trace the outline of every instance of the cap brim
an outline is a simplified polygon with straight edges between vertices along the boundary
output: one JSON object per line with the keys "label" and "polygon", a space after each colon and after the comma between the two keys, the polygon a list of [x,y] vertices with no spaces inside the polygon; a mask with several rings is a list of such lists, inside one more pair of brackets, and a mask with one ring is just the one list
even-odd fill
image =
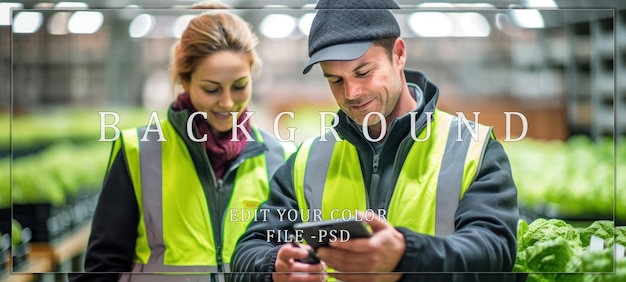
{"label": "cap brim", "polygon": [[322,49],[313,54],[310,59],[303,71],[303,74],[307,74],[313,66],[315,64],[323,61],[344,60],[353,60],[361,57],[368,50],[371,45],[373,41],[362,41],[360,42],[356,42],[341,44],[333,45]]}

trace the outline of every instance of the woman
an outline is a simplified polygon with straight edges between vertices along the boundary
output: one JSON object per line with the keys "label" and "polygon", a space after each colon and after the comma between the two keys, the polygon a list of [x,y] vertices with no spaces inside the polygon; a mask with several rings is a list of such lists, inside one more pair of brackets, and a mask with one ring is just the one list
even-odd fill
{"label": "woman", "polygon": [[[256,207],[269,196],[269,181],[274,172],[295,149],[293,144],[281,144],[271,135],[250,124],[246,114],[252,86],[252,69],[260,63],[255,50],[257,39],[246,22],[237,16],[223,11],[214,10],[200,15],[193,19],[174,47],[170,72],[174,83],[184,90],[171,105],[165,120],[156,125],[124,131],[121,138],[114,145],[108,171],[93,220],[91,234],[85,260],[85,272],[133,272],[121,275],[107,273],[109,280],[148,280],[163,279],[169,282],[178,277],[187,281],[192,277],[179,275],[143,276],[134,272],[168,273],[193,272],[228,272],[230,259],[238,238],[245,230],[250,220],[245,214],[254,214]],[[233,129],[234,112],[239,126]],[[230,134],[234,129],[237,133],[236,138]],[[91,274],[88,279],[92,281],[96,278]]]}

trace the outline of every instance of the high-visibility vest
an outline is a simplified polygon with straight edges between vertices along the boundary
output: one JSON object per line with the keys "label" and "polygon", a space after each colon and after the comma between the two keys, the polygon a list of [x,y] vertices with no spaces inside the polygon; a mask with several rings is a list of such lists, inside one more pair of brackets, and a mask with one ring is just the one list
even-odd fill
{"label": "high-visibility vest", "polygon": [[[458,203],[475,178],[489,138],[494,138],[492,128],[465,120],[437,110],[433,113],[433,119],[417,137],[418,141],[414,141],[402,166],[395,186],[387,189],[394,189],[386,214],[386,220],[395,227],[404,227],[419,233],[431,235],[447,235],[455,232],[454,218]],[[332,134],[327,134],[327,142],[319,141],[319,137],[310,139],[304,142],[296,154],[293,178],[296,198],[303,221],[320,219],[312,215],[321,210],[321,220],[336,220],[367,209],[367,188],[364,182],[356,147],[347,141],[335,141]]]}
{"label": "high-visibility vest", "polygon": [[[146,128],[133,129],[124,131],[122,137],[127,163],[139,209],[138,237],[136,241],[135,255],[132,272],[174,273],[189,272],[213,273],[218,271],[218,262],[222,262],[223,271],[229,272],[229,265],[237,240],[245,231],[252,218],[246,220],[242,217],[237,220],[229,220],[229,211],[249,210],[253,216],[259,204],[267,200],[269,193],[269,179],[268,162],[283,162],[290,152],[283,147],[284,153],[279,156],[269,156],[268,152],[246,159],[237,169],[229,202],[224,217],[221,235],[223,244],[220,259],[214,237],[214,233],[206,194],[199,178],[196,173],[210,173],[209,171],[198,172],[185,143],[167,119],[160,123],[163,135],[167,141],[159,142],[156,132],[149,132],[148,141],[140,141]],[[255,142],[264,142],[258,129],[252,127],[255,137]]]}

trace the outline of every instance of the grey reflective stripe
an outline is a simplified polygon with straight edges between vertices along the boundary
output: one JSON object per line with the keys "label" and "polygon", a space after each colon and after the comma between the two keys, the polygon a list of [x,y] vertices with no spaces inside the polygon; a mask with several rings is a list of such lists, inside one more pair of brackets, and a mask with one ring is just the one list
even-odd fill
{"label": "grey reflective stripe", "polygon": [[[453,234],[455,230],[454,218],[460,199],[465,164],[465,160],[469,147],[470,142],[472,142],[470,131],[464,127],[460,136],[463,141],[455,141],[458,137],[458,125],[464,126],[459,118],[454,117],[450,125],[449,133],[441,163],[440,171],[438,177],[436,199],[436,209],[435,214],[436,218],[435,225],[435,235],[440,236]],[[477,126],[473,123],[469,123],[475,128]]]}
{"label": "grey reflective stripe", "polygon": [[208,282],[212,281],[210,274],[198,275],[163,275],[159,274],[137,273],[127,273],[123,274],[128,276],[127,280],[119,280],[121,281],[144,282]]}
{"label": "grey reflective stripe", "polygon": [[225,273],[229,273],[231,272],[229,264],[224,264],[223,267],[224,273],[217,273],[215,276],[217,281],[220,282],[225,282],[226,280]]}
{"label": "grey reflective stripe", "polygon": [[197,272],[210,273],[214,273],[218,271],[217,266],[182,266],[162,265],[148,264],[146,265],[138,263],[133,263],[131,272],[137,272],[160,273],[173,273],[182,272],[193,273]]}
{"label": "grey reflective stripe", "polygon": [[270,136],[259,130],[264,142],[268,149],[265,153],[266,161],[266,165],[269,177],[271,177],[278,167],[284,163],[284,159],[285,155],[284,149],[281,144],[275,141],[274,137]]}
{"label": "grey reflective stripe", "polygon": [[[212,267],[214,270],[202,269],[195,270],[190,268],[199,268],[197,267],[176,267],[177,270],[169,270],[170,274],[149,273],[144,269],[142,274],[140,272],[143,265],[133,264],[133,273],[123,273],[120,277],[118,281],[131,282],[167,282],[171,281],[176,282],[207,282],[211,281],[211,274],[217,271],[216,267]],[[219,276],[216,280],[220,281]]]}
{"label": "grey reflective stripe", "polygon": [[140,167],[142,199],[142,211],[146,228],[148,244],[151,250],[148,265],[164,265],[163,259],[165,248],[163,236],[162,197],[162,163],[161,142],[157,141],[159,137],[157,132],[148,132],[147,141],[142,140],[146,127],[138,129]]}
{"label": "grey reflective stripe", "polygon": [[[320,141],[316,137],[316,141],[313,142],[310,149],[304,176],[304,195],[307,202],[308,209],[311,211],[322,210],[322,202],[324,187],[333,150],[336,142],[333,134],[329,131],[326,135],[326,141]],[[309,220],[317,218],[309,215]]]}
{"label": "grey reflective stripe", "polygon": [[[205,273],[214,273],[218,271],[217,266],[173,266],[164,264],[164,256],[165,248],[163,232],[162,199],[163,199],[162,190],[162,144],[158,141],[159,137],[158,132],[149,132],[146,141],[141,140],[146,130],[146,127],[138,129],[139,147],[139,160],[141,183],[141,191],[142,211],[147,233],[147,239],[150,250],[150,255],[147,264],[133,263],[131,272],[158,273],[174,273],[179,272],[196,273],[200,272]],[[127,281],[209,281],[206,275],[195,275],[190,276],[184,275],[148,275],[127,274],[120,276],[120,281],[124,276]]]}

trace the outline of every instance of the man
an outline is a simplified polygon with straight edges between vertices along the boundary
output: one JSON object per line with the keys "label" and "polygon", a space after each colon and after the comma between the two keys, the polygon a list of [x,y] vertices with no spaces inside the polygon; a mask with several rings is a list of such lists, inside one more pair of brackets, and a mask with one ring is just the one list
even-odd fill
{"label": "man", "polygon": [[[305,74],[318,62],[340,109],[335,120],[337,135],[332,131],[303,143],[297,152],[273,177],[270,199],[261,206],[264,218],[251,223],[235,250],[233,262],[236,280],[273,281],[321,281],[330,276],[345,281],[393,281],[397,280],[450,281],[508,281],[515,277],[492,274],[472,274],[476,272],[510,272],[516,260],[516,233],[518,217],[517,194],[507,157],[500,143],[495,139],[491,128],[464,120],[437,110],[438,88],[420,72],[404,70],[407,52],[405,43],[400,37],[400,29],[390,9],[400,7],[392,0],[319,0],[309,39],[309,62],[304,70]],[[365,210],[369,213],[353,213],[369,225],[373,233],[371,237],[331,243],[330,247],[318,248],[317,255],[323,263],[307,264],[295,261],[307,257],[307,246],[286,244],[287,237],[294,233],[293,224],[300,221],[335,220],[342,214]],[[294,210],[299,211],[295,223],[286,213]],[[452,274],[448,272],[466,272],[462,274]]]}

